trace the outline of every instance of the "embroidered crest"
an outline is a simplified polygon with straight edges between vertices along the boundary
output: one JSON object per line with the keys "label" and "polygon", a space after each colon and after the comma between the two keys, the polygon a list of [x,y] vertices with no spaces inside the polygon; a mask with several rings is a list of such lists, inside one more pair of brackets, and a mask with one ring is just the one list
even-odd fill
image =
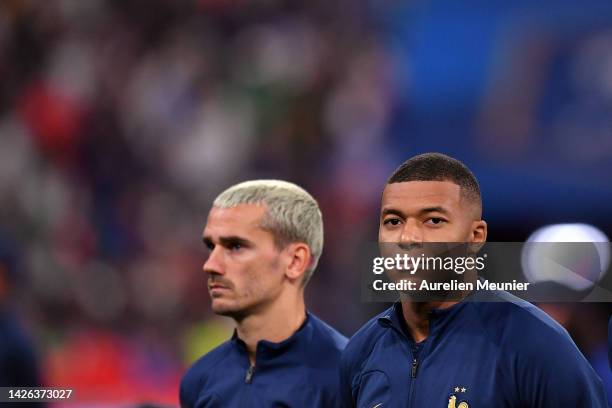
{"label": "embroidered crest", "polygon": [[447,408],[469,408],[469,406],[468,402],[464,400],[458,402],[458,398],[456,394],[464,393],[468,390],[464,387],[458,387],[458,386],[454,388],[454,392],[450,394],[448,402]]}

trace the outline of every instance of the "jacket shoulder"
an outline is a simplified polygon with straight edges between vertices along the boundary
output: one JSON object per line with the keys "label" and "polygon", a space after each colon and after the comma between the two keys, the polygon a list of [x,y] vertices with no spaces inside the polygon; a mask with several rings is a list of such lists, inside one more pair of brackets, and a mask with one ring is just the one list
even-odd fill
{"label": "jacket shoulder", "polygon": [[384,334],[386,330],[379,322],[379,319],[393,313],[393,307],[392,307],[377,315],[364,324],[350,339],[343,354],[343,366],[347,368],[351,366],[354,368],[367,358],[377,342]]}
{"label": "jacket shoulder", "polygon": [[542,346],[550,347],[551,343],[560,346],[575,346],[566,329],[553,319],[540,308],[507,292],[499,291],[494,294],[497,298],[495,302],[471,302],[472,307],[476,310],[478,318],[491,341],[510,350],[527,352],[533,349],[538,349]]}
{"label": "jacket shoulder", "polygon": [[328,346],[336,350],[340,353],[344,350],[348,342],[347,338],[334,328],[316,316],[311,314],[312,323],[314,327],[318,342]]}
{"label": "jacket shoulder", "polygon": [[488,304],[475,305],[490,339],[498,344],[514,367],[518,385],[518,393],[526,406],[578,406],[601,407],[607,406],[605,394],[601,381],[572,339],[567,330],[536,306],[505,292],[498,295],[502,301]]}
{"label": "jacket shoulder", "polygon": [[214,368],[222,362],[224,357],[227,355],[231,347],[231,341],[226,341],[198,359],[191,366],[184,375],[180,384],[180,401],[182,407],[189,407],[194,406],[195,400],[202,387],[206,380],[208,373],[214,372]]}

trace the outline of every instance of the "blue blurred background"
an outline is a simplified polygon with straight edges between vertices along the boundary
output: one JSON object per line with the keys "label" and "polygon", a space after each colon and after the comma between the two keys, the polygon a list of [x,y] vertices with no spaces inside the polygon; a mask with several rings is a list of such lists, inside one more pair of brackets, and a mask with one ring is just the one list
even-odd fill
{"label": "blue blurred background", "polygon": [[[25,362],[37,361],[39,383],[77,388],[80,400],[95,406],[122,405],[145,401],[177,405],[178,380],[191,361],[230,335],[232,322],[212,315],[201,266],[204,259],[200,236],[213,197],[230,184],[252,178],[282,178],[301,184],[319,200],[324,216],[327,238],[322,261],[306,292],[310,309],[349,336],[382,306],[360,303],[358,278],[349,265],[361,246],[376,239],[380,193],[390,172],[410,155],[436,150],[461,159],[476,173],[481,185],[490,241],[524,241],[535,229],[552,223],[585,222],[612,237],[612,4],[608,1],[419,1],[147,0],[7,0],[0,3],[0,256],[0,301],[6,328],[0,335],[13,339]],[[605,381],[612,397],[612,381],[606,354],[606,324],[612,308],[608,303],[543,305],[571,334]]]}

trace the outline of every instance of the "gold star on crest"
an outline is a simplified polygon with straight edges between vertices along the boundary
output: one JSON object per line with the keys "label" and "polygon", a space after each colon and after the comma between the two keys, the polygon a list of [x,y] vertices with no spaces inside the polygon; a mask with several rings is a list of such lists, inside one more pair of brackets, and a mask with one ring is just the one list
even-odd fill
{"label": "gold star on crest", "polygon": [[454,390],[454,392],[459,392],[460,390],[460,388],[459,387],[455,387]]}
{"label": "gold star on crest", "polygon": [[464,387],[462,387],[461,390],[462,393],[464,393],[468,390]]}

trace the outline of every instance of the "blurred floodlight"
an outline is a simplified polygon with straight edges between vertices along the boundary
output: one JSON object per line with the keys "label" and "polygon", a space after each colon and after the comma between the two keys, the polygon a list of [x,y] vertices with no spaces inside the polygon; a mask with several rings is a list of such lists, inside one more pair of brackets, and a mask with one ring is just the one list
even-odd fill
{"label": "blurred floodlight", "polygon": [[610,264],[610,250],[609,239],[602,231],[591,225],[576,223],[574,224],[558,224],[542,227],[531,234],[522,250],[522,265],[523,271],[528,280],[533,283],[554,282],[574,290],[581,291],[589,289],[604,276]]}

